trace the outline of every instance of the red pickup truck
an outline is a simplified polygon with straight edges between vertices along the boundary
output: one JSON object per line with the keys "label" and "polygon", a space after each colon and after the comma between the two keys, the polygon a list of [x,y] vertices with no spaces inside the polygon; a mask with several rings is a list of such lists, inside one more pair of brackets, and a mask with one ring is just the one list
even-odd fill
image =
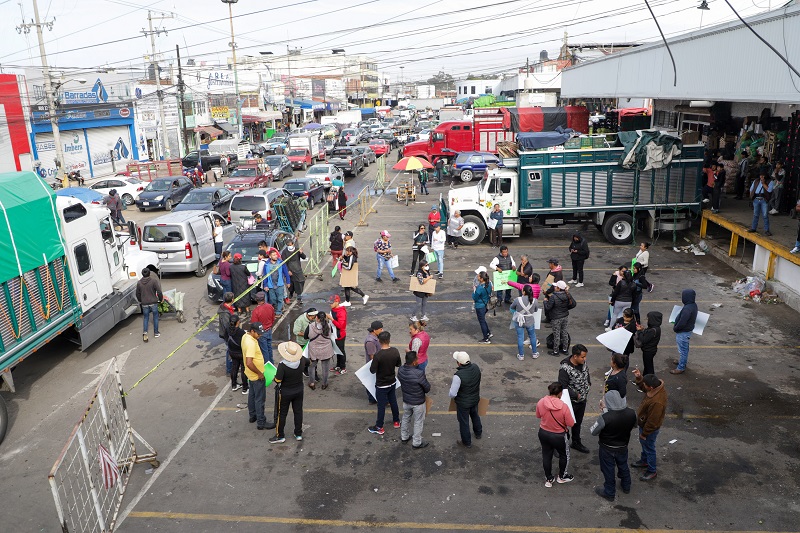
{"label": "red pickup truck", "polygon": [[229,178],[223,184],[226,189],[235,192],[256,188],[267,187],[273,179],[273,173],[269,166],[260,162],[254,162],[252,163],[248,161],[239,165],[239,167],[231,173]]}
{"label": "red pickup truck", "polygon": [[313,158],[311,153],[309,150],[302,148],[293,148],[288,151],[287,156],[291,163],[293,169],[300,169],[305,170],[313,164]]}

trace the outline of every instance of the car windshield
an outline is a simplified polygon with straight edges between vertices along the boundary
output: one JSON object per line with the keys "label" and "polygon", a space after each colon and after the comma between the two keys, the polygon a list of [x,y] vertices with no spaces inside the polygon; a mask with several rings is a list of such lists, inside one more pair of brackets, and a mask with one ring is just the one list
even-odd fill
{"label": "car windshield", "polygon": [[169,190],[171,185],[171,181],[167,180],[155,180],[148,184],[145,190],[148,191],[165,191]]}
{"label": "car windshield", "polygon": [[231,173],[231,178],[240,177],[253,177],[257,176],[255,168],[238,168]]}
{"label": "car windshield", "polygon": [[306,187],[304,183],[299,182],[296,182],[292,183],[286,183],[284,186],[286,189],[293,192],[298,191],[305,191]]}
{"label": "car windshield", "polygon": [[172,242],[181,242],[183,238],[181,227],[177,225],[164,225],[161,224],[153,226],[145,226],[143,240],[147,242],[157,242],[161,243]]}
{"label": "car windshield", "polygon": [[262,211],[266,208],[266,198],[259,196],[237,196],[233,198],[230,209],[232,211],[245,211],[250,213],[255,210]]}
{"label": "car windshield", "polygon": [[212,191],[195,190],[190,192],[186,196],[182,202],[183,203],[197,204],[212,203],[213,200],[214,192]]}
{"label": "car windshield", "polygon": [[275,168],[280,166],[281,162],[281,157],[277,157],[273,156],[265,159],[266,163],[272,168]]}
{"label": "car windshield", "polygon": [[284,136],[276,135],[271,138],[269,142],[276,143],[282,143],[286,142],[286,137]]}
{"label": "car windshield", "polygon": [[138,185],[142,183],[142,181],[136,178],[131,178],[126,178],[125,181],[130,184],[134,185]]}
{"label": "car windshield", "polygon": [[372,141],[371,142],[370,144],[374,146],[375,145],[383,145],[385,144],[385,140],[381,139],[376,139]]}
{"label": "car windshield", "polygon": [[304,156],[306,155],[306,151],[302,149],[293,149],[288,152],[289,157],[290,156]]}
{"label": "car windshield", "polygon": [[234,241],[229,245],[227,250],[231,252],[232,255],[238,253],[242,255],[242,263],[258,263],[258,254],[259,250],[257,242],[240,242]]}
{"label": "car windshield", "polygon": [[342,131],[342,136],[354,135],[356,132],[355,130],[351,129],[346,129]]}
{"label": "car windshield", "polygon": [[314,165],[316,166],[312,166],[307,172],[307,176],[309,174],[327,174],[329,171],[328,167],[324,166],[320,166]]}

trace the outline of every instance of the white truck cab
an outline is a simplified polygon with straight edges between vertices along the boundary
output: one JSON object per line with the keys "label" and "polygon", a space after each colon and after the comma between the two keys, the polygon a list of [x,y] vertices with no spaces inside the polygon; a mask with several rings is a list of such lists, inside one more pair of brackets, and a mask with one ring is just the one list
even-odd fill
{"label": "white truck cab", "polygon": [[518,191],[518,177],[515,171],[502,168],[488,169],[483,178],[474,186],[455,189],[451,189],[448,194],[448,208],[450,214],[456,210],[460,211],[465,221],[462,240],[470,244],[475,244],[480,242],[484,239],[489,215],[495,204],[499,204],[503,213],[503,235],[510,237],[519,236],[521,232],[521,222],[519,218]]}

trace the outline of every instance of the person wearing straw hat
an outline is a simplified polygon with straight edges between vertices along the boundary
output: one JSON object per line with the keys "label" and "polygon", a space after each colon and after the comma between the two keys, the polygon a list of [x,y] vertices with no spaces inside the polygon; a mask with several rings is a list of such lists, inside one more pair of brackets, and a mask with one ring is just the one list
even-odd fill
{"label": "person wearing straw hat", "polygon": [[295,440],[302,441],[303,406],[304,386],[303,388],[304,374],[309,366],[309,360],[303,356],[303,348],[295,342],[289,341],[279,344],[278,351],[282,359],[278,365],[274,380],[278,390],[278,415],[276,435],[270,438],[269,442],[274,444],[285,442],[285,435],[284,430],[289,409],[291,406],[294,416],[294,432]]}
{"label": "person wearing straw hat", "polygon": [[481,372],[478,366],[471,362],[469,354],[463,351],[455,351],[453,357],[457,363],[457,369],[454,375],[449,392],[449,397],[454,399],[461,439],[457,441],[458,445],[471,448],[472,436],[470,432],[470,419],[472,422],[472,428],[476,439],[481,439],[483,430],[482,423],[478,411],[478,405],[480,401],[480,392]]}

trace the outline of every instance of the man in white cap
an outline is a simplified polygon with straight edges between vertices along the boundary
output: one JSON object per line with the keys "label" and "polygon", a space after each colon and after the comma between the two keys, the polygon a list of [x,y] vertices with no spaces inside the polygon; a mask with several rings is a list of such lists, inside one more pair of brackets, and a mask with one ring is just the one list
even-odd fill
{"label": "man in white cap", "polygon": [[454,399],[461,438],[457,443],[467,448],[471,448],[472,437],[469,424],[472,420],[472,428],[476,439],[481,439],[483,430],[481,420],[478,413],[478,406],[480,399],[480,392],[481,372],[478,366],[470,361],[468,352],[456,351],[453,356],[457,363],[457,369],[454,375],[449,392],[449,396]]}
{"label": "man in white cap", "polygon": [[386,229],[380,232],[380,238],[374,242],[374,251],[375,251],[378,264],[377,268],[376,281],[382,282],[381,276],[384,265],[385,266],[393,282],[397,282],[398,281],[389,262],[393,257],[390,239],[391,235]]}

